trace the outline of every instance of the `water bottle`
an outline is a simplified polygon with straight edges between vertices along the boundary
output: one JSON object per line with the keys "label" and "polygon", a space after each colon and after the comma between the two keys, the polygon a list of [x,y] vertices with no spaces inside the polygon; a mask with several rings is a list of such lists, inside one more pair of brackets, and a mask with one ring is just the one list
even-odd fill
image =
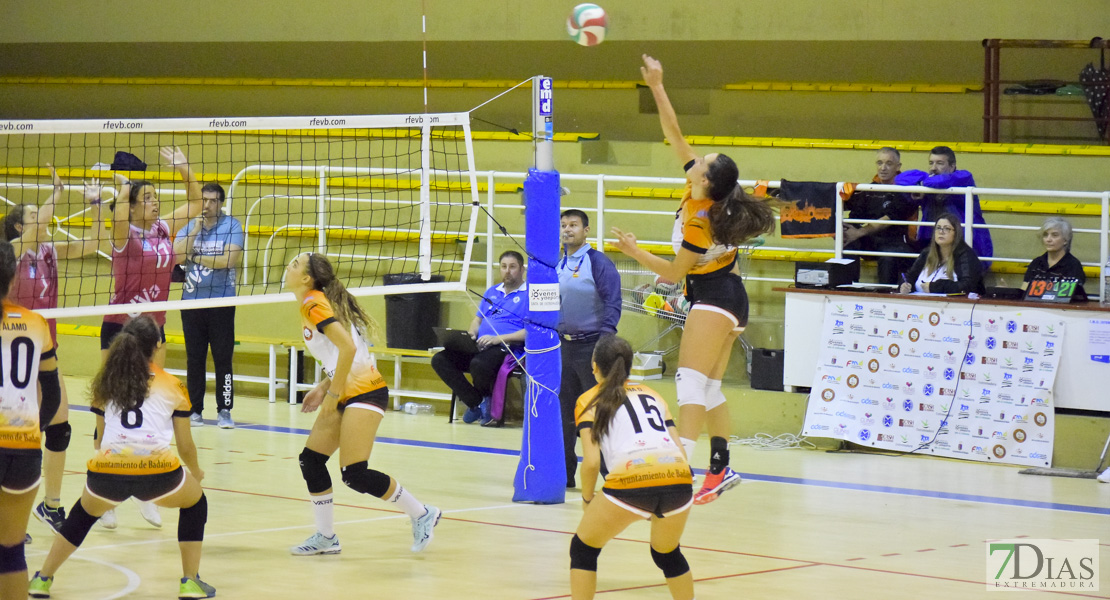
{"label": "water bottle", "polygon": [[403,411],[408,414],[413,415],[434,415],[435,411],[433,405],[413,402],[408,402],[403,405]]}

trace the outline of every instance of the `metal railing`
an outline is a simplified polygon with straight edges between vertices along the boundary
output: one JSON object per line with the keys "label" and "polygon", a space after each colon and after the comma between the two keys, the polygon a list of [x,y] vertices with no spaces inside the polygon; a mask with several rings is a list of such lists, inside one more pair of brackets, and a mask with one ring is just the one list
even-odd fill
{"label": "metal railing", "polygon": [[[964,196],[964,215],[972,215],[976,195],[1029,198],[1052,198],[1091,201],[1100,203],[1100,224],[1098,229],[1074,228],[1074,233],[1099,235],[1099,259],[1098,263],[1084,262],[1085,266],[1100,267],[1100,296],[1105,297],[1105,266],[1110,255],[1110,191],[1099,192],[972,187],[937,189],[920,186],[902,186],[871,184],[858,184],[855,190],[864,191],[957,195]],[[657,217],[668,223],[674,219],[674,205],[662,210],[618,208],[609,208],[607,192],[614,184],[666,186],[680,187],[686,183],[684,178],[577,174],[563,173],[560,179],[565,182],[591,182],[595,184],[594,202],[572,202],[574,206],[592,214],[593,242],[599,248],[612,239],[606,237],[606,217],[613,215],[636,215]],[[491,216],[487,216],[484,235],[486,243],[485,260],[470,260],[470,266],[485,267],[487,288],[493,284],[496,267],[494,239],[507,237],[494,226],[498,213],[523,210],[523,203],[498,203],[496,185],[500,182],[522,183],[528,175],[523,172],[479,171],[435,171],[439,174],[461,176],[465,182],[471,176],[485,178],[487,184],[485,207]],[[878,223],[874,220],[848,219],[843,216],[843,202],[838,195],[835,201],[835,231],[832,247],[817,251],[830,251],[838,258],[845,255],[917,257],[914,254],[844,250],[843,224]],[[965,218],[964,239],[970,246],[975,229],[1037,231],[1040,225],[976,224]],[[284,196],[294,198],[316,198],[323,207],[328,197],[327,177],[321,176],[317,195]],[[763,245],[758,251],[807,252],[816,250],[811,247],[774,246]],[[338,171],[347,174],[399,174],[395,170],[343,168]],[[984,260],[1026,264],[1033,257],[983,256]],[[321,209],[318,220],[319,248],[326,248],[325,214]],[[231,187],[232,191],[248,172],[267,172],[267,166],[257,165],[240,171]],[[748,275],[747,280],[791,284],[792,279]],[[933,222],[883,220],[882,224],[930,226]],[[672,241],[643,239],[641,244],[670,245]],[[746,187],[755,187],[757,180],[740,180],[740,184]],[[303,167],[305,172],[320,173],[320,167]],[[780,181],[770,181],[765,184],[770,188],[780,188]],[[516,238],[523,238],[523,231],[507,234]],[[245,273],[244,282],[250,282],[250,276]]]}

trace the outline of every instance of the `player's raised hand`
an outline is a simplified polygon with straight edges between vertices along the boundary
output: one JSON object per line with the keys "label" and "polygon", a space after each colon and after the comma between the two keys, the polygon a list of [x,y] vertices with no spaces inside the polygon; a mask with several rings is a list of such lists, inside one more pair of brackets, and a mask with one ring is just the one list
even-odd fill
{"label": "player's raised hand", "polygon": [[102,186],[100,183],[99,178],[93,178],[91,181],[87,180],[83,180],[83,196],[86,202],[93,204],[99,204],[101,200]]}
{"label": "player's raised hand", "polygon": [[650,87],[663,84],[663,69],[660,62],[652,57],[645,54],[641,56],[644,64],[640,69],[643,79],[646,85]]}
{"label": "player's raised hand", "polygon": [[637,238],[630,232],[624,232],[618,228],[615,227],[611,228],[611,233],[616,239],[614,246],[623,253],[627,254],[632,251],[637,247]]}
{"label": "player's raised hand", "polygon": [[166,166],[174,167],[188,164],[187,158],[181,149],[176,146],[168,146],[160,148],[160,154]]}
{"label": "player's raised hand", "polygon": [[50,163],[45,163],[51,174],[53,185],[55,189],[62,189],[64,185],[54,166]]}

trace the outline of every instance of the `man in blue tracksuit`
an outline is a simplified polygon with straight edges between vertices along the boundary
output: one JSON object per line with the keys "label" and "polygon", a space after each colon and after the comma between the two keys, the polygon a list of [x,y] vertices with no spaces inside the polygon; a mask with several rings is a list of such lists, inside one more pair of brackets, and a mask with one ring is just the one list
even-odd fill
{"label": "man in blue tracksuit", "polygon": [[[894,178],[895,185],[917,185],[937,189],[956,187],[972,187],[976,185],[972,175],[969,171],[957,169],[955,152],[946,146],[937,146],[930,151],[929,160],[929,171],[913,170],[900,173]],[[972,222],[980,225],[985,224],[978,196],[973,196],[972,215],[965,214],[965,197],[961,195],[927,194],[907,194],[913,203],[920,205],[922,209],[921,221],[933,222],[946,211],[961,217],[963,223],[966,227]],[[993,245],[989,229],[977,228],[973,230],[973,248],[981,260],[984,270],[989,269],[993,252]],[[919,247],[926,247],[932,238],[933,230],[932,226],[920,226],[917,231],[917,239]]]}
{"label": "man in blue tracksuit", "polygon": [[574,407],[579,396],[597,384],[592,371],[592,355],[598,338],[604,334],[615,334],[621,311],[621,295],[620,276],[611,260],[585,242],[589,231],[589,218],[582,210],[570,209],[561,213],[561,228],[564,254],[557,266],[560,287],[561,307],[558,331],[561,338],[562,371],[560,397],[567,475],[567,487],[574,487],[578,459],[575,453],[576,431],[574,417]]}

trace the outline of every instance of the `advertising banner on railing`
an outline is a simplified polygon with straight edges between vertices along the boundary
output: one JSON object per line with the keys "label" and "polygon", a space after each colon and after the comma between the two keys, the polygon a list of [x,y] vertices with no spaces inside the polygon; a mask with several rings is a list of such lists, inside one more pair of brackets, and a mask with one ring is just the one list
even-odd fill
{"label": "advertising banner on railing", "polygon": [[931,307],[893,302],[860,301],[826,302],[820,357],[807,407],[804,432],[808,436],[834,438],[881,449],[1032,466],[1051,466],[1054,428],[1053,388],[1064,334],[1064,322],[1043,311],[960,304]]}

